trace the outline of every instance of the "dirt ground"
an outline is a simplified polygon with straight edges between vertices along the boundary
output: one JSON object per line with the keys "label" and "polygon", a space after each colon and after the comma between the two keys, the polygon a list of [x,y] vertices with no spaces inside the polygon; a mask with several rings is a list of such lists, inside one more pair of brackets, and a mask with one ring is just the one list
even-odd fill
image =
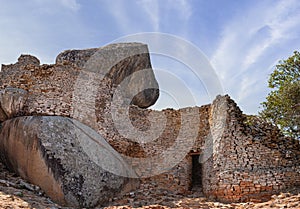
{"label": "dirt ground", "polygon": [[[200,193],[195,193],[187,195],[186,197],[170,193],[166,191],[148,191],[146,187],[144,190],[139,190],[130,193],[121,199],[112,199],[108,207],[103,207],[107,209],[118,209],[145,208],[153,209],[186,208],[201,208],[205,209],[214,208],[232,209],[269,208],[276,209],[287,208],[300,209],[300,188],[296,188],[290,193],[282,193],[278,195],[273,195],[271,201],[260,203],[240,203],[224,204],[217,202],[212,202],[203,197],[202,198]],[[52,202],[50,198],[47,197],[39,187],[30,184],[14,174],[7,171],[5,167],[0,162],[0,208],[10,209],[11,208],[39,208],[43,209],[47,208],[52,209],[67,209],[67,207],[62,207]]]}

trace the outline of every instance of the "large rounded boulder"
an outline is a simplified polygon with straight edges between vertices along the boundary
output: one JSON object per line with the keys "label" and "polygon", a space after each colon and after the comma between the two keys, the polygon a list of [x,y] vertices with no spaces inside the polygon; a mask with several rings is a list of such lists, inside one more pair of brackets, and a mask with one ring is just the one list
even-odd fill
{"label": "large rounded boulder", "polygon": [[94,207],[98,205],[103,206],[112,198],[122,194],[138,187],[139,183],[138,179],[126,177],[135,177],[135,174],[130,167],[120,156],[103,138],[90,128],[73,119],[56,116],[25,116],[3,121],[0,133],[0,156],[1,160],[10,170],[15,172],[25,179],[32,183],[41,187],[49,197],[59,204],[72,207]]}
{"label": "large rounded boulder", "polygon": [[[61,53],[57,56],[56,61],[57,64],[68,62],[75,64],[78,67],[85,70],[95,72],[101,75],[101,78],[107,82],[109,87],[114,89],[117,86],[123,82],[122,87],[126,86],[122,90],[127,98],[128,96],[132,104],[136,105],[142,108],[146,108],[154,104],[157,100],[159,96],[159,87],[152,69],[148,48],[146,44],[138,43],[118,43],[116,44],[112,44],[99,48],[94,48],[82,50],[68,50]],[[132,96],[132,91],[141,90],[138,94]],[[135,74],[138,72],[142,72],[143,73]]]}

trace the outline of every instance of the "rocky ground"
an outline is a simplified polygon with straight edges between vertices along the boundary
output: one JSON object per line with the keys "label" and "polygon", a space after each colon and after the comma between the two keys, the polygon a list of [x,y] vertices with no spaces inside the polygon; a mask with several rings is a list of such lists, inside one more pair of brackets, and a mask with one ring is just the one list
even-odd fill
{"label": "rocky ground", "polygon": [[30,184],[11,172],[8,172],[4,166],[0,162],[0,208],[10,209],[11,208],[62,208],[52,202],[50,198],[46,197],[39,187]]}
{"label": "rocky ground", "polygon": [[[270,201],[262,203],[242,203],[224,204],[216,202],[212,202],[203,197],[199,197],[201,193],[193,193],[189,194],[185,197],[167,192],[163,190],[155,191],[151,191],[146,187],[145,187],[137,191],[130,193],[121,199],[113,199],[106,209],[122,209],[141,208],[158,209],[181,208],[222,208],[227,209],[260,208],[289,208],[300,209],[300,188],[294,190],[289,193],[283,193],[279,195],[274,195]],[[0,163],[0,208],[36,208],[63,209],[67,209],[66,207],[62,207],[54,203],[41,191],[39,187],[30,184],[14,174],[7,171],[4,166]]]}
{"label": "rocky ground", "polygon": [[148,192],[146,187],[146,189],[132,192],[125,197],[119,200],[115,200],[110,204],[115,206],[110,206],[105,208],[110,209],[119,209],[144,208],[158,209],[181,208],[201,208],[205,209],[214,208],[230,209],[271,208],[289,208],[300,209],[300,189],[295,189],[290,193],[282,193],[278,195],[273,195],[271,200],[267,202],[259,203],[255,203],[251,202],[247,203],[240,203],[224,204],[222,203],[209,201],[209,200],[199,193],[195,193],[187,194],[186,197],[179,195],[171,194],[166,191],[155,191],[155,193]]}

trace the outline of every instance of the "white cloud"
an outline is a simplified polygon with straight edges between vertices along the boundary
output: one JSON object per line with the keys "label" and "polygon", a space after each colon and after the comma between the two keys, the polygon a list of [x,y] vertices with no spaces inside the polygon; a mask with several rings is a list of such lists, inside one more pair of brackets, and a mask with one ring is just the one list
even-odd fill
{"label": "white cloud", "polygon": [[184,21],[188,21],[192,14],[192,8],[188,0],[168,0],[167,3],[169,6],[174,8],[177,12],[176,14],[179,14],[182,20],[183,19]]}
{"label": "white cloud", "polygon": [[[77,44],[80,41],[75,41],[86,35],[85,34],[84,26],[78,21],[77,13],[72,12],[80,8],[75,0],[32,0],[16,3],[12,1],[1,2],[4,11],[0,13],[0,25],[1,29],[0,38],[0,64],[7,64],[16,62],[18,56],[22,53],[31,54],[37,56],[42,62],[51,63],[54,61],[56,55],[62,50],[66,49],[68,44],[73,41]],[[73,42],[72,46],[76,46]]]}
{"label": "white cloud", "polygon": [[[269,66],[287,53],[279,50],[273,51],[281,46],[290,44],[290,47],[296,47],[297,43],[292,43],[296,38],[300,36],[300,5],[294,0],[287,0],[285,1],[278,1],[275,5],[273,1],[262,3],[259,2],[248,10],[237,13],[236,17],[229,22],[224,28],[219,45],[211,59],[211,61],[222,81],[227,92],[233,95],[239,102],[246,99],[252,94],[257,94],[257,98],[261,97],[261,93],[265,93],[266,86],[261,82],[257,82],[261,77],[265,77],[269,72],[269,68],[263,69],[262,64]],[[254,112],[255,107],[251,106],[247,111]],[[256,104],[259,105],[259,100]],[[299,39],[298,44],[300,44]]]}
{"label": "white cloud", "polygon": [[[240,63],[242,68],[241,70],[245,70],[258,59],[267,48],[285,39],[289,38],[289,32],[298,25],[300,24],[299,15],[287,16],[290,10],[295,8],[294,1],[281,1],[275,8],[268,4],[267,7],[257,8],[253,8],[249,11],[243,11],[243,14],[239,13],[235,19],[225,27],[221,41],[219,46],[212,58],[212,62],[218,70],[231,67],[237,64],[237,57],[244,58],[246,59]],[[264,36],[256,37],[255,36],[260,33],[262,28],[268,28],[270,32]],[[242,16],[246,16],[245,18],[241,18]]]}
{"label": "white cloud", "polygon": [[290,31],[294,28],[300,25],[300,14],[292,15],[290,17],[290,10],[294,10],[294,1],[281,1],[272,11],[266,14],[265,19],[261,24],[265,24],[265,26],[270,30],[270,34],[264,38],[262,43],[255,44],[250,48],[248,52],[245,60],[241,69],[245,70],[258,59],[264,52],[266,50],[271,46],[276,44],[285,39],[290,39]]}
{"label": "white cloud", "polygon": [[143,0],[138,3],[141,5],[141,6],[145,11],[149,17],[150,19],[150,21],[154,31],[159,31],[160,23],[160,10],[158,0]]}
{"label": "white cloud", "polygon": [[[133,22],[130,17],[131,16],[130,11],[126,10],[126,2],[122,0],[114,0],[113,3],[109,0],[102,2],[104,4],[107,9],[107,10],[112,16],[115,20],[116,23],[119,28],[115,29],[117,30],[119,29],[123,33],[122,35],[130,33],[132,33],[134,30],[132,22]],[[131,8],[133,12],[136,9]]]}
{"label": "white cloud", "polygon": [[[175,18],[178,24],[179,24],[182,31],[186,31],[186,24],[192,14],[191,6],[187,0],[169,0],[165,1],[153,0],[141,0],[134,3],[129,4],[123,0],[115,0],[112,5],[111,1],[104,1],[105,5],[110,13],[116,21],[116,22],[124,34],[132,33],[141,32],[141,28],[147,28],[147,31],[153,31],[157,32],[166,30],[166,27],[162,28],[162,23],[166,24],[168,20],[169,21],[174,21]],[[138,15],[139,19],[135,19]],[[135,23],[138,21],[138,24]]]}
{"label": "white cloud", "polygon": [[61,4],[65,7],[75,12],[79,10],[80,8],[80,4],[75,0],[60,0]]}
{"label": "white cloud", "polygon": [[73,12],[77,12],[81,7],[81,5],[76,1],[78,0],[32,0],[27,2],[31,3],[30,2],[37,8],[41,9],[47,13],[54,13],[60,10],[65,10],[65,9],[69,10]]}

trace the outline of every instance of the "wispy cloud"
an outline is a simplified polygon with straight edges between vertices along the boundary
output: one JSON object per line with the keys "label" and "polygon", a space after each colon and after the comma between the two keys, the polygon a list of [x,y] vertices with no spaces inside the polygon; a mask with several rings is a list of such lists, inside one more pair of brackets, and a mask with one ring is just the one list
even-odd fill
{"label": "wispy cloud", "polygon": [[249,11],[243,11],[243,16],[240,12],[236,18],[225,27],[219,46],[212,58],[212,62],[215,66],[217,70],[222,70],[221,74],[225,77],[224,73],[229,74],[225,71],[239,64],[242,71],[246,69],[252,64],[259,59],[259,58],[265,50],[281,41],[290,37],[290,31],[300,24],[299,18],[299,14],[295,14],[291,15],[289,12],[295,10],[295,1],[281,1],[274,7],[268,4],[266,7],[257,7],[253,8]]}
{"label": "wispy cloud", "polygon": [[187,21],[188,21],[191,16],[193,11],[192,12],[192,7],[189,2],[188,0],[168,0],[167,3],[170,7],[173,7],[176,11],[176,13],[177,15],[178,13],[182,20]]}
{"label": "wispy cloud", "polygon": [[119,28],[118,28],[123,34],[127,34],[132,32],[133,30],[133,26],[132,22],[130,18],[131,13],[127,10],[126,9],[126,2],[125,2],[122,0],[115,0],[113,3],[110,0],[102,2],[105,6],[110,14],[112,18],[114,18],[116,23]]}
{"label": "wispy cloud", "polygon": [[[179,0],[140,0],[136,1],[118,0],[85,1],[81,0],[42,0],[12,1],[0,0],[1,9],[0,18],[0,63],[10,63],[15,61],[20,53],[28,53],[39,56],[42,62],[52,62],[57,54],[64,49],[92,47],[102,45],[122,36],[137,33],[154,31],[176,35],[189,40],[206,53],[210,55],[210,59],[223,85],[225,92],[231,95],[238,103],[246,106],[247,112],[255,112],[259,104],[267,92],[267,79],[273,67],[279,59],[287,58],[295,50],[300,50],[300,3],[296,0],[232,1],[201,1]],[[184,71],[178,73],[178,77],[182,79],[194,89],[199,88]],[[182,57],[186,54],[181,48],[180,53]],[[152,66],[156,66],[155,59]]]}
{"label": "wispy cloud", "polygon": [[66,45],[77,38],[84,36],[84,28],[80,21],[77,18],[77,12],[80,6],[76,0],[31,0],[29,1],[24,1],[21,3],[16,3],[12,1],[1,2],[1,6],[4,10],[0,15],[0,25],[1,29],[0,38],[0,64],[4,63],[8,64],[16,61],[18,57],[21,53],[26,53],[38,56],[42,62],[50,63],[54,61],[55,57],[60,50],[66,49]]}
{"label": "wispy cloud", "polygon": [[[285,56],[283,51],[277,51],[274,54],[274,48],[284,44],[292,44],[288,42],[295,38],[295,34],[299,34],[300,18],[300,5],[294,0],[259,3],[247,11],[242,11],[237,13],[235,18],[231,20],[223,30],[219,45],[211,59],[211,61],[222,81],[227,92],[234,92],[233,95],[237,101],[246,99],[252,94],[260,94],[265,87],[263,83],[257,83],[257,79],[264,77],[269,73],[269,69],[261,69],[260,64],[268,65],[272,64],[280,57]],[[264,55],[272,53],[272,56],[266,56]]]}
{"label": "wispy cloud", "polygon": [[75,12],[79,10],[81,6],[80,5],[76,0],[59,0],[63,6],[70,9],[70,10],[75,11]]}
{"label": "wispy cloud", "polygon": [[253,36],[258,35],[267,31],[267,32],[264,36],[262,41],[252,45],[247,54],[245,61],[243,62],[242,69],[245,70],[258,59],[264,52],[266,50],[273,45],[277,44],[285,39],[291,38],[291,31],[300,24],[299,19],[300,21],[300,13],[292,15],[289,14],[295,9],[295,1],[281,1],[276,7],[272,9],[272,12],[268,11],[264,18],[263,22],[258,26],[263,26],[255,30]]}
{"label": "wispy cloud", "polygon": [[32,2],[35,7],[39,7],[45,9],[49,9],[48,12],[52,11],[55,12],[59,10],[64,10],[66,9],[73,12],[78,12],[81,7],[77,0],[32,0],[27,2]]}
{"label": "wispy cloud", "polygon": [[144,9],[146,13],[149,17],[150,21],[154,31],[159,31],[160,27],[160,11],[159,4],[158,0],[143,0],[139,2],[139,5]]}
{"label": "wispy cloud", "polygon": [[[113,4],[109,1],[105,1],[105,5],[106,5],[109,12],[115,20],[118,25],[122,31],[126,34],[140,32],[143,27],[141,24],[147,25],[147,31],[153,31],[157,32],[162,31],[166,32],[169,28],[166,28],[166,22],[170,23],[175,20],[180,27],[182,31],[185,31],[185,26],[187,22],[192,14],[192,8],[190,4],[187,0],[167,0],[163,2],[158,0],[141,0],[130,4],[130,8],[125,0],[116,0]],[[139,24],[135,24],[138,20]],[[168,27],[172,26],[168,23]]]}

